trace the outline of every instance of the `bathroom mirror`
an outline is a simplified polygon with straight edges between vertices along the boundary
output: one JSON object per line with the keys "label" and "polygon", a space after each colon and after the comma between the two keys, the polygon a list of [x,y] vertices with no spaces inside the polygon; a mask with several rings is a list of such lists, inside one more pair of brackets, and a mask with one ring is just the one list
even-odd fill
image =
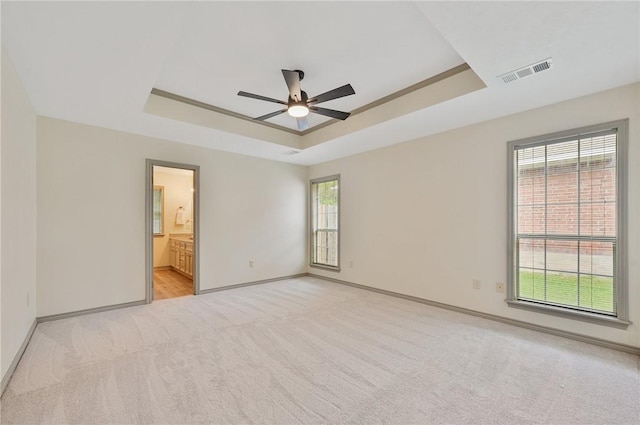
{"label": "bathroom mirror", "polygon": [[163,220],[164,214],[164,186],[154,186],[153,191],[153,236],[163,236],[164,232]]}

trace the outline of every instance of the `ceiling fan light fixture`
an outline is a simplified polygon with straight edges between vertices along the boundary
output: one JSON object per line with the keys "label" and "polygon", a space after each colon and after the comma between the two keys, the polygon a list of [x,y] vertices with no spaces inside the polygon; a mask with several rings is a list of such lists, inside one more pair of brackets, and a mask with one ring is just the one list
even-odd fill
{"label": "ceiling fan light fixture", "polygon": [[309,112],[309,109],[305,104],[299,103],[295,104],[292,104],[292,105],[288,107],[287,111],[290,116],[297,118],[299,118],[307,116]]}
{"label": "ceiling fan light fixture", "polygon": [[281,70],[289,91],[288,102],[276,99],[243,91],[239,91],[237,95],[245,97],[266,101],[287,106],[286,108],[254,118],[257,121],[263,121],[280,115],[286,112],[292,117],[296,118],[298,130],[303,131],[309,128],[309,122],[305,117],[310,113],[317,114],[344,121],[351,115],[349,113],[316,106],[321,103],[355,94],[353,87],[349,83],[309,99],[306,92],[300,89],[300,80],[304,78],[304,73],[299,70],[287,70],[283,69]]}

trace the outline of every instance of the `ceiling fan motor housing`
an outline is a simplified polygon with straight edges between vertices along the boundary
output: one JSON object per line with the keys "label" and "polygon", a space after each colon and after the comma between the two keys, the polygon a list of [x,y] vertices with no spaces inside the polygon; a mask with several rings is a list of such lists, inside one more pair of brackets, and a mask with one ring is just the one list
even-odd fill
{"label": "ceiling fan motor housing", "polygon": [[301,90],[301,99],[299,102],[294,99],[290,96],[289,95],[288,101],[288,105],[289,107],[293,105],[300,105],[307,106],[308,96],[306,92]]}

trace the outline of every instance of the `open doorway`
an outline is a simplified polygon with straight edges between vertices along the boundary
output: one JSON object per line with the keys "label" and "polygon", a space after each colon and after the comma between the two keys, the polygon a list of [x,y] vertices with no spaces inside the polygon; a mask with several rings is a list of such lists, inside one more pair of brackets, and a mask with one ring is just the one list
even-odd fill
{"label": "open doorway", "polygon": [[147,303],[157,300],[189,295],[199,294],[198,268],[198,217],[198,198],[199,166],[152,160],[147,160],[146,211],[146,299]]}

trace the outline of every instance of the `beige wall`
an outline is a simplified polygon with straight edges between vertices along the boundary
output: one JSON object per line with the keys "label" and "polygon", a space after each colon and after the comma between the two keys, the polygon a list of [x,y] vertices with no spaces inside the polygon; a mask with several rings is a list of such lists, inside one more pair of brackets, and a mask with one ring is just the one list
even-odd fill
{"label": "beige wall", "polygon": [[[164,190],[164,209],[163,226],[164,232],[163,236],[154,236],[154,267],[170,266],[169,237],[170,234],[185,233],[192,233],[193,225],[193,211],[192,207],[193,193],[193,171],[188,175],[180,175],[157,171],[157,166],[154,170],[154,185],[163,186]],[[191,224],[176,224],[176,212],[181,205],[184,209],[184,218],[191,220]]]}
{"label": "beige wall", "polygon": [[[200,165],[200,288],[206,289],[305,272],[307,259],[306,212],[307,168],[299,166],[244,156],[38,116],[38,254],[37,315],[43,316],[145,299],[145,159],[152,159]],[[255,267],[249,268],[249,259],[255,259]]]}
{"label": "beige wall", "polygon": [[[342,271],[338,273],[312,268],[313,273],[558,329],[640,347],[640,198],[639,83],[550,106],[478,124],[394,146],[310,167],[310,178],[341,174],[341,249]],[[507,273],[507,141],[590,125],[625,118],[630,118],[629,179],[629,272],[630,318],[634,323],[626,331],[507,307],[503,295],[495,291],[495,282],[505,282]],[[481,290],[473,290],[473,278],[481,279]]]}
{"label": "beige wall", "polygon": [[2,108],[1,153],[1,248],[0,278],[1,310],[1,371],[4,376],[25,338],[36,316],[36,115],[15,71],[2,51],[2,89],[1,104]]}
{"label": "beige wall", "polygon": [[[1,215],[1,362],[3,376],[36,316],[44,316],[144,299],[144,224],[145,158],[200,165],[201,175],[201,290],[308,271],[307,194],[308,178],[341,173],[342,197],[342,273],[311,269],[315,273],[624,344],[640,346],[640,197],[639,84],[628,86],[308,168],[253,158],[42,117],[37,118],[17,77],[3,54],[2,72]],[[630,319],[635,323],[625,331],[508,308],[493,286],[506,280],[506,141],[623,118],[630,118],[629,181],[629,269]],[[481,279],[482,289],[472,290],[471,279]],[[444,201],[450,206],[444,211],[438,205]],[[255,268],[249,268],[249,259],[255,260]]]}

